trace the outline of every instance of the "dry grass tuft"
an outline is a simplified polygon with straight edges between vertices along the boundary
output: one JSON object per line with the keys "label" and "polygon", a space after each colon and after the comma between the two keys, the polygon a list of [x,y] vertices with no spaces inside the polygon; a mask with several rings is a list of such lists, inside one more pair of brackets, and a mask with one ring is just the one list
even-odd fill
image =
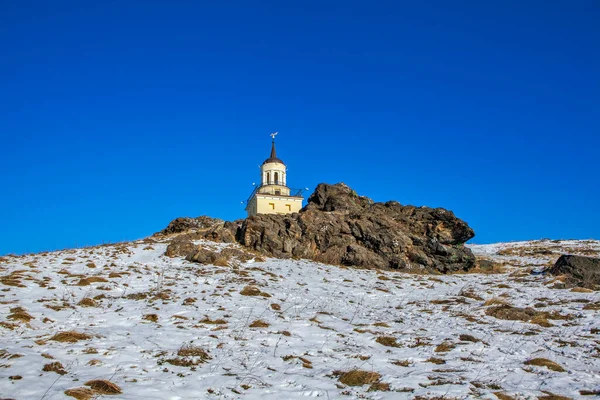
{"label": "dry grass tuft", "polygon": [[554,371],[561,372],[566,372],[566,371],[563,367],[556,363],[550,360],[543,358],[535,358],[529,360],[525,362],[525,365],[527,365],[542,366]]}
{"label": "dry grass tuft", "polygon": [[447,352],[451,350],[456,347],[456,345],[452,343],[448,342],[443,342],[436,347],[434,351],[439,353],[440,352]]}
{"label": "dry grass tuft", "polygon": [[92,276],[90,277],[82,278],[74,285],[77,286],[87,286],[91,284],[92,283],[101,283],[110,282],[105,278],[97,276]]}
{"label": "dry grass tuft", "polygon": [[459,336],[459,340],[463,341],[474,342],[472,343],[480,342],[480,339],[468,334],[462,334]]}
{"label": "dry grass tuft", "polygon": [[504,299],[497,297],[492,297],[484,302],[483,306],[500,305],[509,305],[509,303]]}
{"label": "dry grass tuft", "polygon": [[265,292],[262,292],[258,287],[254,286],[245,286],[240,293],[241,295],[248,296],[256,296],[271,297],[271,295]]}
{"label": "dry grass tuft", "polygon": [[18,321],[26,322],[26,323],[31,321],[31,320],[35,318],[29,314],[23,307],[15,307],[10,309],[10,313],[12,313],[7,316],[7,319]]}
{"label": "dry grass tuft", "polygon": [[87,334],[74,331],[63,331],[65,332],[60,332],[56,334],[49,339],[50,340],[61,342],[74,343],[83,340],[88,340],[93,337]]}
{"label": "dry grass tuft", "polygon": [[413,364],[412,363],[410,360],[406,359],[407,360],[394,360],[390,362],[394,365],[395,365],[403,367],[408,367]]}
{"label": "dry grass tuft", "polygon": [[392,347],[400,347],[402,346],[398,343],[396,338],[392,336],[379,336],[376,338],[376,342],[385,346]]}
{"label": "dry grass tuft", "polygon": [[121,394],[122,392],[121,388],[117,385],[107,380],[92,380],[85,383],[85,385],[90,387],[94,391],[99,394],[106,395],[110,395]]}
{"label": "dry grass tuft", "polygon": [[200,323],[218,325],[223,325],[227,324],[227,321],[222,319],[211,320],[209,317],[205,317],[205,318],[199,321]]}
{"label": "dry grass tuft", "polygon": [[438,365],[441,365],[446,363],[447,362],[443,359],[434,357],[431,357],[425,361],[428,362]]}
{"label": "dry grass tuft", "polygon": [[380,391],[389,391],[391,390],[390,385],[389,383],[379,382],[371,384],[371,385],[367,391],[367,392]]}
{"label": "dry grass tuft", "polygon": [[86,307],[96,307],[97,305],[96,301],[94,299],[85,297],[87,298],[83,298],[78,304],[79,306]]}
{"label": "dry grass tuft", "polygon": [[67,372],[64,368],[62,364],[59,362],[55,362],[44,365],[42,371],[49,372],[54,372],[60,375],[64,375],[68,373]]}
{"label": "dry grass tuft", "polygon": [[94,391],[88,388],[81,387],[79,388],[69,389],[64,392],[64,394],[68,396],[73,397],[78,400],[88,400],[92,399],[95,395]]}
{"label": "dry grass tuft", "polygon": [[264,321],[259,319],[252,322],[249,326],[251,328],[266,328],[270,326],[270,324]]}
{"label": "dry grass tuft", "polygon": [[356,369],[345,372],[339,371],[334,371],[333,375],[339,375],[338,381],[345,385],[350,386],[360,386],[364,385],[377,383],[381,377],[380,373],[367,371]]}
{"label": "dry grass tuft", "polygon": [[211,359],[210,355],[202,348],[198,346],[190,344],[186,344],[181,347],[177,352],[177,356],[182,357],[199,357],[203,362]]}
{"label": "dry grass tuft", "polygon": [[158,322],[159,318],[157,314],[147,314],[143,316],[142,319],[145,320],[156,323]]}
{"label": "dry grass tuft", "polygon": [[549,327],[553,326],[547,319],[558,320],[567,320],[573,317],[569,315],[563,315],[555,311],[551,312],[539,311],[531,307],[525,308],[514,307],[509,305],[500,305],[491,307],[486,310],[486,315],[505,320],[515,320],[533,323],[545,327]]}

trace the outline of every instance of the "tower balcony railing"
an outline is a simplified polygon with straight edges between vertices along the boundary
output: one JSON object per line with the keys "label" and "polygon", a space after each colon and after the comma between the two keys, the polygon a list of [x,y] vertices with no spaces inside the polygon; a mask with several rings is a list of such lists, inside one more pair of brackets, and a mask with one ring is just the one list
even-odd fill
{"label": "tower balcony railing", "polygon": [[302,189],[298,189],[290,188],[286,187],[283,183],[270,183],[268,184],[261,184],[256,186],[247,200],[246,203],[249,203],[250,201],[257,192],[262,188],[268,187],[271,186],[283,186],[289,189],[289,195],[285,195],[273,193],[264,193],[267,194],[276,195],[290,197],[302,197],[304,190]]}

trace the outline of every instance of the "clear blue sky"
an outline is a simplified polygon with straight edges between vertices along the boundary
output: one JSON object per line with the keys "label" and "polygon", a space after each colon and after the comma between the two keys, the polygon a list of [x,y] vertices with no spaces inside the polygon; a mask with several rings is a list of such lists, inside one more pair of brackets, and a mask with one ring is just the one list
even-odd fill
{"label": "clear blue sky", "polygon": [[269,155],[271,131],[278,131],[278,154],[289,166],[289,186],[314,188],[319,182],[343,182],[377,201],[393,199],[405,204],[441,206],[452,210],[476,229],[475,243],[544,238],[600,238],[599,186],[600,112],[600,4],[597,0],[559,1],[226,1],[12,1],[0,2],[0,228],[0,254],[29,252],[141,238],[158,231],[178,216],[209,215],[231,220],[244,217],[244,201],[259,178],[258,165]]}

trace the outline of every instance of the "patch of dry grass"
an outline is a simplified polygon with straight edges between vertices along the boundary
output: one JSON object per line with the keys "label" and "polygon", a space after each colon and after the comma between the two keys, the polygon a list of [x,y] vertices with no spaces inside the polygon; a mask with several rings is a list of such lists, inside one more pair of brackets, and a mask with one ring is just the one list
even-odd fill
{"label": "patch of dry grass", "polygon": [[548,321],[549,319],[556,320],[567,320],[573,317],[569,315],[563,315],[555,311],[551,312],[539,311],[531,307],[525,308],[514,307],[507,304],[495,306],[486,309],[486,315],[505,320],[515,320],[533,323],[545,327],[549,327],[553,325]]}
{"label": "patch of dry grass", "polygon": [[10,313],[7,317],[7,319],[24,322],[27,323],[31,321],[31,320],[35,318],[29,314],[23,307],[15,307],[10,309]]}
{"label": "patch of dry grass", "polygon": [[448,342],[444,342],[436,346],[436,347],[434,351],[438,353],[441,352],[448,352],[456,347],[456,345],[452,343]]}
{"label": "patch of dry grass", "polygon": [[556,363],[548,359],[544,358],[533,358],[535,359],[526,360],[525,365],[531,365],[545,367],[551,370],[559,372],[566,372],[566,371],[563,367]]}
{"label": "patch of dry grass", "polygon": [[92,338],[92,336],[87,334],[75,331],[63,331],[65,332],[60,332],[51,337],[49,340],[56,341],[60,342],[75,343],[82,340],[88,340]]}
{"label": "patch of dry grass", "polygon": [[259,319],[254,321],[248,326],[251,328],[266,328],[270,326],[270,324],[262,320]]}
{"label": "patch of dry grass", "polygon": [[89,386],[93,391],[99,394],[106,395],[113,395],[122,393],[122,389],[117,385],[107,380],[92,380],[85,383],[85,386]]}
{"label": "patch of dry grass", "polygon": [[156,323],[158,322],[159,318],[157,314],[147,314],[143,316],[142,319],[145,320]]}
{"label": "patch of dry grass", "polygon": [[400,347],[402,346],[398,343],[396,338],[392,336],[379,336],[376,338],[376,342],[385,346],[390,347]]}
{"label": "patch of dry grass", "polygon": [[200,323],[216,325],[223,325],[227,324],[227,321],[223,319],[220,319],[212,320],[208,317],[206,317],[198,322],[200,322]]}
{"label": "patch of dry grass", "polygon": [[97,305],[96,301],[94,299],[86,297],[79,301],[78,305],[84,307],[96,307]]}
{"label": "patch of dry grass", "polygon": [[271,297],[271,295],[265,292],[262,292],[258,287],[254,286],[245,286],[240,292],[241,295],[248,296],[254,296]]}
{"label": "patch of dry grass", "polygon": [[202,347],[190,344],[186,344],[181,347],[177,352],[177,356],[182,357],[199,357],[202,361],[206,361],[211,359],[210,355],[205,351]]}
{"label": "patch of dry grass", "polygon": [[96,394],[93,390],[88,388],[82,387],[78,388],[76,388],[65,390],[64,394],[68,396],[73,397],[78,400],[89,400],[93,398]]}
{"label": "patch of dry grass", "polygon": [[345,385],[350,386],[359,386],[376,383],[380,380],[381,376],[379,373],[356,369],[345,372],[341,371],[334,371],[333,374],[335,376],[339,376],[338,381]]}
{"label": "patch of dry grass", "polygon": [[54,372],[60,375],[64,375],[68,373],[67,372],[64,368],[62,364],[59,362],[55,362],[44,365],[42,371],[49,372]]}
{"label": "patch of dry grass", "polygon": [[446,363],[447,362],[443,359],[434,357],[431,357],[425,361],[428,362],[438,365],[441,365]]}
{"label": "patch of dry grass", "polygon": [[462,334],[459,336],[459,340],[463,341],[474,342],[472,343],[480,342],[480,339],[468,334]]}
{"label": "patch of dry grass", "polygon": [[507,300],[497,297],[492,297],[484,302],[483,306],[502,305],[509,305],[509,303],[507,301]]}

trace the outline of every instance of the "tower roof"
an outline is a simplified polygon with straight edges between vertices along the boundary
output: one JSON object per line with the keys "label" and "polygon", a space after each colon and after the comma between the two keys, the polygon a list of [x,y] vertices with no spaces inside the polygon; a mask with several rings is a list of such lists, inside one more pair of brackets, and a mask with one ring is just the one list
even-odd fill
{"label": "tower roof", "polygon": [[272,163],[279,163],[284,164],[284,163],[281,159],[277,158],[276,152],[275,141],[273,137],[272,145],[271,154],[270,152],[270,157],[263,162],[263,164]]}

